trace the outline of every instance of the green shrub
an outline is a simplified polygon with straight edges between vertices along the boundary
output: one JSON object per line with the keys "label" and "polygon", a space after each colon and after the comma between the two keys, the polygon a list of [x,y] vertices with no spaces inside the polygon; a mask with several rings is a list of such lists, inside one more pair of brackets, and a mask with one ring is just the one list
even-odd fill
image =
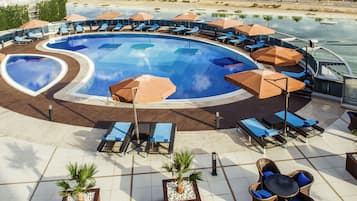
{"label": "green shrub", "polygon": [[28,10],[26,6],[22,6],[16,5],[14,6],[0,7],[0,30],[5,30],[14,28],[18,27],[22,24],[28,21],[29,21]]}
{"label": "green shrub", "polygon": [[240,10],[235,10],[234,13],[242,13],[242,11]]}
{"label": "green shrub", "polygon": [[66,1],[68,0],[51,0],[47,1],[43,1],[37,4],[37,7],[39,11],[39,19],[41,20],[50,21],[48,22],[58,21],[62,20],[66,15]]}
{"label": "green shrub", "polygon": [[242,14],[238,16],[240,17],[238,18],[244,19],[248,16],[246,14]]}
{"label": "green shrub", "polygon": [[302,18],[301,16],[292,16],[292,18],[295,22],[299,22]]}
{"label": "green shrub", "polygon": [[283,18],[284,20],[284,16],[278,16],[278,19],[282,20]]}
{"label": "green shrub", "polygon": [[257,3],[253,3],[250,7],[257,7],[259,5]]}

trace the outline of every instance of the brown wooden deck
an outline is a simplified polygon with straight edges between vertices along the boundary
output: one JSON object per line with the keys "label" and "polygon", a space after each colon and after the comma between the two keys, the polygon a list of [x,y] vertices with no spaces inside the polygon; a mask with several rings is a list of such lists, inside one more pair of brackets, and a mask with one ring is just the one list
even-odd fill
{"label": "brown wooden deck", "polygon": [[[12,45],[0,50],[0,53],[10,54],[15,53],[37,53],[55,56],[67,62],[68,66],[68,72],[62,80],[52,88],[38,96],[34,97],[25,94],[11,87],[1,77],[0,82],[0,105],[5,108],[26,115],[41,119],[48,119],[48,104],[53,105],[53,117],[54,121],[68,124],[102,128],[108,128],[110,121],[133,121],[133,113],[132,109],[113,108],[72,103],[54,99],[52,95],[62,88],[74,78],[79,70],[79,63],[75,60],[65,55],[43,52],[35,49],[36,41],[30,44],[24,45]],[[240,119],[250,117],[261,118],[271,113],[283,110],[284,98],[282,96],[260,100],[254,97],[241,101],[235,103],[211,107],[192,109],[138,109],[138,115],[139,121],[150,121],[173,122],[177,124],[178,130],[206,130],[215,128],[215,113],[219,111],[223,119],[221,122],[221,128],[228,128],[235,127],[235,122]],[[297,111],[310,101],[300,97],[291,96],[290,100],[289,111]]]}

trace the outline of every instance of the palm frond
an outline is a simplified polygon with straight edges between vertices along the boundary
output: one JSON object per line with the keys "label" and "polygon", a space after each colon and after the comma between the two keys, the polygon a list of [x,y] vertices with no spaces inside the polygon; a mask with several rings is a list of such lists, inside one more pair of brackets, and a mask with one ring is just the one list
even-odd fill
{"label": "palm frond", "polygon": [[202,172],[194,172],[190,174],[188,178],[188,180],[191,182],[196,181],[200,180],[198,181],[202,181]]}

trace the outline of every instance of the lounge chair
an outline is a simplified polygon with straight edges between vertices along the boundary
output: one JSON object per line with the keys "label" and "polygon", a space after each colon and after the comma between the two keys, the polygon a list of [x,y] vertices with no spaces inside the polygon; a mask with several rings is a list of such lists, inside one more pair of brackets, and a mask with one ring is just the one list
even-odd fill
{"label": "lounge chair", "polygon": [[303,71],[301,72],[293,72],[285,71],[281,71],[281,73],[287,76],[298,79],[304,79],[309,76],[310,76],[310,73],[308,72]]}
{"label": "lounge chair", "polygon": [[[294,113],[288,112],[287,113],[287,126],[291,129],[304,136],[305,137],[305,141],[307,141],[307,138],[316,135],[316,132],[313,131],[317,130],[321,135],[324,131],[324,129],[317,125],[318,123],[318,121],[313,119],[306,119]],[[285,113],[286,112],[282,111],[274,114],[276,115],[276,116],[282,119],[284,119],[284,115]]]}
{"label": "lounge chair", "polygon": [[42,33],[38,33],[28,32],[27,34],[28,38],[33,39],[42,39],[43,37]]}
{"label": "lounge chair", "polygon": [[83,27],[82,26],[78,24],[78,25],[75,26],[75,33],[83,33],[84,31]]}
{"label": "lounge chair", "polygon": [[107,31],[108,29],[108,24],[107,23],[104,23],[99,27],[98,31]]}
{"label": "lounge chair", "polygon": [[120,31],[123,27],[124,26],[120,23],[117,23],[113,29],[111,30],[114,31]]}
{"label": "lounge chair", "polygon": [[68,28],[66,26],[62,25],[59,29],[59,33],[60,35],[69,34]]}
{"label": "lounge chair", "polygon": [[255,49],[261,48],[265,46],[266,45],[265,40],[261,40],[259,41],[255,44],[251,45],[246,45],[245,48],[251,51],[253,51]]}
{"label": "lounge chair", "polygon": [[256,161],[256,166],[258,170],[259,176],[259,182],[263,182],[263,179],[273,174],[279,174],[280,172],[279,168],[277,166],[274,161],[271,160],[267,158],[261,158]]}
{"label": "lounge chair", "polygon": [[352,131],[356,129],[357,129],[357,114],[356,112],[348,111],[347,114],[350,118],[350,122],[348,128],[350,128],[348,129]]}
{"label": "lounge chair", "polygon": [[251,195],[252,199],[252,201],[276,201],[278,200],[278,196],[276,195],[271,194],[271,193],[263,188],[264,185],[260,182],[258,182],[253,184],[248,187],[249,194]]}
{"label": "lounge chair", "polygon": [[229,39],[232,39],[234,36],[233,32],[227,32],[225,35],[217,37],[216,40],[224,42]]}
{"label": "lounge chair", "polygon": [[199,32],[199,27],[198,26],[194,26],[191,30],[184,32],[185,35],[189,35],[194,34]]}
{"label": "lounge chair", "polygon": [[277,130],[273,129],[270,129],[264,126],[261,122],[254,118],[251,118],[247,119],[241,120],[237,122],[239,128],[240,128],[248,135],[250,143],[252,138],[263,148],[263,152],[265,155],[265,147],[266,149],[268,143],[276,145],[279,144],[285,144],[286,140],[281,136],[281,132]]}
{"label": "lounge chair", "polygon": [[147,28],[147,31],[152,32],[156,31],[161,27],[157,24],[152,25],[148,30]]}
{"label": "lounge chair", "polygon": [[142,31],[146,28],[146,24],[144,23],[142,23],[140,24],[134,28],[134,31]]}
{"label": "lounge chair", "polygon": [[14,41],[15,43],[20,44],[24,44],[32,42],[32,40],[31,39],[27,39],[19,36],[15,36]]}
{"label": "lounge chair", "polygon": [[238,43],[239,44],[247,40],[249,38],[244,35],[240,35],[238,38],[234,39],[228,41],[228,43],[233,44],[235,47]]}
{"label": "lounge chair", "polygon": [[170,32],[174,33],[178,33],[177,34],[182,32],[186,30],[186,27],[183,25],[179,25],[181,26],[177,27]]}
{"label": "lounge chair", "polygon": [[308,196],[310,195],[310,190],[312,185],[314,181],[314,178],[312,174],[307,171],[303,170],[295,170],[295,171],[289,174],[289,176],[295,180],[298,183],[299,187],[301,193]]}
{"label": "lounge chair", "polygon": [[103,147],[105,152],[106,151],[113,151],[113,148],[116,142],[120,142],[121,144],[120,148],[119,149],[119,153],[125,153],[131,141],[132,135],[134,129],[134,125],[130,122],[114,122],[108,130],[106,134],[101,140],[102,140],[97,148],[97,151],[103,151]]}
{"label": "lounge chair", "polygon": [[150,137],[149,143],[146,149],[148,153],[156,153],[154,152],[160,153],[159,147],[164,147],[163,144],[167,144],[166,148],[168,154],[172,154],[173,152],[174,146],[174,142],[176,130],[176,124],[172,123],[155,123],[155,125],[152,137]]}

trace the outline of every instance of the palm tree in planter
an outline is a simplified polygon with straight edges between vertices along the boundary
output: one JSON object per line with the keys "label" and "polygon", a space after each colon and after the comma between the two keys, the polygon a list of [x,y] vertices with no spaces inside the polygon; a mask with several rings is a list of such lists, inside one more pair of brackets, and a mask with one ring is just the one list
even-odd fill
{"label": "palm tree in planter", "polygon": [[[174,158],[172,162],[168,164],[164,164],[163,167],[166,171],[171,172],[174,177],[175,173],[177,176],[176,180],[177,182],[177,193],[181,194],[184,193],[184,189],[183,182],[185,178],[184,175],[188,173],[190,171],[190,167],[193,159],[193,155],[191,152],[187,151],[180,151],[182,152],[177,152],[174,154]],[[192,172],[186,179],[190,182],[194,182],[198,180],[201,180],[202,174],[201,172]]]}
{"label": "palm tree in planter", "polygon": [[[59,192],[62,197],[67,197],[67,199],[69,195],[73,197],[77,197],[79,201],[84,201],[84,196],[89,190],[95,186],[96,182],[94,176],[97,172],[97,167],[93,164],[84,164],[79,166],[77,163],[72,164],[72,163],[67,164],[67,168],[69,172],[69,178],[68,176],[69,183],[64,180],[57,182],[57,186],[58,186],[63,189]],[[70,185],[72,184],[73,186]]]}

